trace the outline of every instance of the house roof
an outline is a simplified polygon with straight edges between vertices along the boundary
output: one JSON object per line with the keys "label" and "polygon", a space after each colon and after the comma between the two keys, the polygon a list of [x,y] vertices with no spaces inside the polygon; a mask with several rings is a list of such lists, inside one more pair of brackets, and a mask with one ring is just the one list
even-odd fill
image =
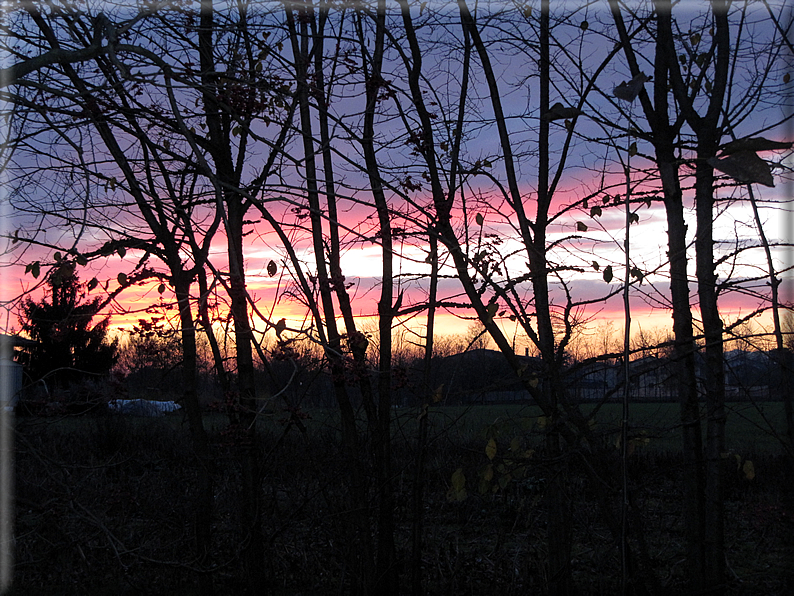
{"label": "house roof", "polygon": [[6,342],[14,347],[31,347],[37,345],[38,342],[16,335],[12,335],[0,333],[0,342],[5,344]]}

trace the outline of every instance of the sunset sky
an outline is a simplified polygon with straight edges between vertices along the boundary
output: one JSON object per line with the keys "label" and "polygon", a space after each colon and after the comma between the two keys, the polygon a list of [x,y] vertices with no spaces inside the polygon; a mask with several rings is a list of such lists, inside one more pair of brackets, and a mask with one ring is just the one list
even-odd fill
{"label": "sunset sky", "polygon": [[[594,299],[621,288],[623,276],[624,213],[621,206],[605,208],[601,217],[591,217],[588,209],[579,206],[562,215],[550,228],[549,242],[562,240],[551,256],[558,263],[577,269],[562,274],[576,302]],[[607,91],[628,77],[623,57],[604,71],[603,92],[576,122],[580,141],[575,141],[555,198],[553,210],[558,212],[592,194],[590,205],[601,205],[604,194],[624,195],[624,183],[615,151],[605,148],[592,149],[583,139],[605,136],[604,123],[588,118],[588,109],[618,120],[623,117]],[[669,293],[666,267],[666,220],[660,200],[638,208],[639,222],[630,227],[632,262],[647,275],[643,282],[632,289],[632,329],[671,328],[671,314],[666,302]],[[248,287],[259,308],[272,322],[285,317],[289,328],[307,328],[306,312],[302,305],[284,294],[292,282],[289,272],[280,266],[286,256],[273,233],[252,209],[250,232],[245,241]],[[375,316],[381,263],[380,246],[370,238],[375,225],[374,211],[357,203],[367,191],[351,190],[356,199],[340,203],[341,224],[365,238],[350,233],[341,266],[353,294],[355,314],[363,318]],[[522,72],[509,56],[499,55],[503,100],[516,145],[529,144],[536,138],[537,110],[537,79],[521,83]],[[475,239],[481,232],[500,239],[502,255],[520,248],[493,188],[478,179],[468,190],[468,232]],[[53,261],[55,251],[17,243],[7,255],[1,281],[4,303],[30,290],[33,297],[40,297],[43,272],[36,280],[24,267],[38,260],[44,273]],[[718,206],[715,233],[721,251],[758,239],[752,212],[746,203],[729,201],[727,188]],[[428,272],[427,244],[413,238],[394,266],[399,275],[395,295],[404,290],[404,306],[422,302]],[[774,244],[792,236],[790,189],[778,175],[776,189],[755,187],[768,239]],[[108,309],[114,327],[128,327],[144,316],[146,307],[174,299],[170,287],[160,296],[157,283],[128,287]],[[91,296],[117,288],[119,273],[131,274],[142,254],[130,249],[123,259],[117,255],[97,259],[77,271],[83,282],[95,277],[101,283]],[[762,276],[766,268],[764,252],[757,248],[720,264],[720,279]],[[623,300],[619,293],[605,302],[582,306],[577,316],[594,327],[600,322],[611,321],[623,328]],[[561,37],[569,36],[571,51],[596,63],[605,50],[602,38],[582,32],[588,28],[570,27],[562,30]],[[742,291],[725,293],[720,302],[727,323],[760,307],[760,300]],[[480,127],[467,143],[468,158],[499,156],[495,125]],[[442,334],[464,333],[470,322],[459,317],[472,315],[464,309],[439,311],[436,330]],[[368,185],[362,169],[355,164],[356,150],[341,146],[340,154],[348,151],[353,164],[340,159],[339,168],[349,189],[363,189]],[[534,216],[535,158],[529,158],[518,166],[528,214]],[[736,136],[748,134],[782,117],[784,106],[770,106],[766,111],[742,122]],[[457,62],[446,54],[437,53],[426,56],[446,85],[453,85]],[[51,226],[43,230],[48,241],[67,249],[75,242],[75,228]],[[28,236],[30,217],[17,213],[6,214],[4,233]],[[439,300],[463,302],[460,286],[453,278],[441,281]],[[80,251],[96,247],[108,239],[106,232],[80,231]],[[225,270],[225,239],[219,233],[214,239],[210,259],[216,268]],[[648,169],[653,150],[649,143],[638,142],[638,154],[632,158],[632,165]],[[315,272],[308,242],[296,237],[296,247],[308,274]],[[526,257],[517,253],[504,263],[514,277],[526,269]],[[576,83],[560,80],[552,91],[552,101],[565,100]],[[552,144],[560,148],[567,134],[561,121],[552,124]],[[33,198],[59,192],[57,184],[41,182],[41,187],[28,195]],[[427,184],[410,196],[420,206],[431,202]],[[794,138],[788,129],[778,126],[763,134],[779,140]],[[788,252],[775,248],[778,270],[793,263]],[[4,329],[20,328],[15,310],[5,311]],[[636,179],[634,193],[651,191],[657,181]],[[695,232],[690,193],[687,199],[690,246]],[[421,313],[410,318],[409,326],[421,330],[426,316]],[[595,22],[606,14],[589,8],[581,16]],[[603,268],[611,263],[615,274],[610,285],[603,280]],[[791,299],[792,289],[788,276],[782,287],[784,299]],[[11,176],[5,190],[15,194],[19,183]],[[565,298],[559,283],[552,291],[558,304]],[[279,264],[276,276],[268,276],[267,267],[271,260]],[[297,223],[287,207],[283,206],[282,220]],[[422,182],[420,172],[405,165],[413,180]],[[482,228],[474,223],[475,213],[485,218]],[[778,162],[783,154],[769,153],[765,158]],[[108,227],[124,225],[110,215]],[[690,287],[693,306],[697,299],[694,282]],[[768,315],[758,318],[759,324],[769,325]],[[693,259],[688,272],[694,279],[695,269]],[[634,114],[639,125],[647,125],[643,118]],[[389,127],[379,130],[380,135],[389,135]],[[766,280],[754,282],[762,291]],[[537,68],[529,60],[522,68]],[[162,271],[162,265],[152,261],[151,266]],[[123,190],[112,189],[123,200]],[[441,274],[452,275],[449,266]],[[514,325],[505,319],[506,330]],[[501,174],[498,163],[493,173]]]}

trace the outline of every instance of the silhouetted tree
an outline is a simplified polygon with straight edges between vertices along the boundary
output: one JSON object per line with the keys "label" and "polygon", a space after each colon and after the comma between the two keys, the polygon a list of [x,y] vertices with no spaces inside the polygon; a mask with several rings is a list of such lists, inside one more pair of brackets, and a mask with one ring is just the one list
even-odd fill
{"label": "silhouetted tree", "polygon": [[38,344],[31,348],[28,366],[30,376],[36,380],[51,376],[58,385],[65,386],[87,374],[103,374],[108,372],[117,360],[117,340],[108,341],[107,335],[109,322],[109,316],[92,325],[92,321],[102,307],[100,299],[87,300],[87,289],[72,272],[60,276],[57,269],[48,280],[49,289],[39,303],[28,298],[23,305],[20,320],[23,330]]}

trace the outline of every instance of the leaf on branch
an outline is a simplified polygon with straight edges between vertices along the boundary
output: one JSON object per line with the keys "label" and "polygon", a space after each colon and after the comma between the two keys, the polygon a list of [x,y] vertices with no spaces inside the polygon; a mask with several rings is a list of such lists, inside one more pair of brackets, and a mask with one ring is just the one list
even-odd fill
{"label": "leaf on branch", "polygon": [[89,281],[87,285],[87,289],[90,291],[97,287],[99,283],[97,278],[95,277]]}
{"label": "leaf on branch", "polygon": [[747,459],[742,466],[742,470],[747,480],[752,480],[755,478],[755,474],[753,462]]}
{"label": "leaf on branch", "polygon": [[638,154],[637,146],[636,142],[632,142],[628,149],[629,156],[634,156]]}
{"label": "leaf on branch", "polygon": [[488,440],[486,445],[485,452],[489,460],[493,460],[496,455],[497,451],[497,446],[495,440],[492,438]]}
{"label": "leaf on branch", "polygon": [[784,142],[776,141],[760,137],[747,137],[729,142],[723,147],[722,152],[723,156],[744,151],[759,152],[766,151],[790,149],[794,144],[790,142]]}
{"label": "leaf on branch", "polygon": [[25,273],[30,272],[34,278],[38,277],[40,273],[40,261],[35,262],[27,265],[25,269]]}
{"label": "leaf on branch", "polygon": [[117,280],[120,286],[126,286],[128,282],[128,278],[126,274],[122,272],[120,272],[117,276]]}
{"label": "leaf on branch", "polygon": [[603,274],[603,278],[606,283],[610,283],[612,281],[613,277],[613,273],[612,266],[608,265],[604,270]]}
{"label": "leaf on branch", "polygon": [[443,383],[437,387],[434,391],[432,397],[432,399],[434,403],[438,403],[442,401],[443,399],[443,391],[444,385]]}
{"label": "leaf on branch", "polygon": [[159,285],[157,290],[159,294],[163,294],[164,293],[166,288],[165,284],[161,283]]}
{"label": "leaf on branch", "polygon": [[280,339],[282,333],[286,328],[286,322],[285,318],[281,318],[274,326],[277,335]]}
{"label": "leaf on branch", "polygon": [[582,232],[586,232],[588,228],[588,226],[582,222],[577,222],[576,227],[577,227],[577,231]]}
{"label": "leaf on branch", "polygon": [[557,101],[549,110],[549,111],[542,115],[541,119],[545,121],[552,121],[562,119],[571,119],[583,114],[583,112],[577,108],[573,107],[566,107],[561,103]]}
{"label": "leaf on branch", "polygon": [[592,266],[596,272],[600,270],[600,266],[598,262],[597,261],[593,261],[592,264]]}
{"label": "leaf on branch", "polygon": [[769,164],[755,153],[751,151],[739,151],[721,159],[714,157],[709,158],[707,161],[712,167],[726,174],[738,182],[745,183],[758,183],[768,187],[774,187],[774,181]]}
{"label": "leaf on branch", "polygon": [[623,81],[613,89],[613,94],[615,97],[624,101],[633,102],[637,97],[643,88],[644,84],[652,79],[652,77],[640,72],[629,81]]}
{"label": "leaf on branch", "polygon": [[629,218],[629,224],[638,223],[639,221],[639,216],[635,211],[634,213],[630,213]]}
{"label": "leaf on branch", "polygon": [[482,214],[481,213],[477,213],[475,217],[475,218],[477,225],[482,226],[483,226],[484,222],[484,218]]}
{"label": "leaf on branch", "polygon": [[498,304],[494,302],[489,304],[488,305],[486,309],[487,314],[487,318],[488,320],[492,320],[496,314],[498,309]]}
{"label": "leaf on branch", "polygon": [[462,468],[458,468],[452,475],[451,481],[452,485],[447,494],[447,499],[451,502],[461,502],[467,498],[467,492],[465,486],[466,480]]}
{"label": "leaf on branch", "polygon": [[644,276],[643,272],[638,268],[637,267],[633,267],[630,271],[630,273],[633,277],[637,279],[642,283]]}
{"label": "leaf on branch", "polygon": [[582,31],[586,31],[589,27],[589,23],[585,20],[580,24],[580,28]]}
{"label": "leaf on branch", "polygon": [[122,258],[124,258],[126,255],[126,248],[122,246],[119,246],[117,250],[118,255]]}
{"label": "leaf on branch", "polygon": [[601,207],[599,206],[593,206],[590,210],[590,217],[596,217],[601,216],[603,212]]}
{"label": "leaf on branch", "polygon": [[267,266],[267,272],[270,277],[272,277],[276,275],[277,271],[277,267],[276,263],[272,260],[270,260]]}
{"label": "leaf on branch", "polygon": [[88,258],[81,254],[78,254],[76,258],[76,263],[81,266],[86,266],[88,263]]}

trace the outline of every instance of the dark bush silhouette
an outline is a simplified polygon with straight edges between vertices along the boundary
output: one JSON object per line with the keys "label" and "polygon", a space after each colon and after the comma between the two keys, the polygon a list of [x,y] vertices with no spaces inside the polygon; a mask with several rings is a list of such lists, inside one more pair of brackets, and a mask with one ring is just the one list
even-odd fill
{"label": "dark bush silhouette", "polygon": [[37,344],[29,349],[27,365],[28,373],[35,382],[44,378],[50,387],[66,388],[71,384],[88,376],[108,373],[117,360],[117,340],[108,341],[107,336],[109,316],[92,326],[92,321],[101,309],[99,297],[87,302],[87,289],[79,280],[77,276],[72,273],[65,275],[52,274],[48,280],[49,288],[42,300],[36,303],[29,298],[24,303],[20,320],[23,329]]}

